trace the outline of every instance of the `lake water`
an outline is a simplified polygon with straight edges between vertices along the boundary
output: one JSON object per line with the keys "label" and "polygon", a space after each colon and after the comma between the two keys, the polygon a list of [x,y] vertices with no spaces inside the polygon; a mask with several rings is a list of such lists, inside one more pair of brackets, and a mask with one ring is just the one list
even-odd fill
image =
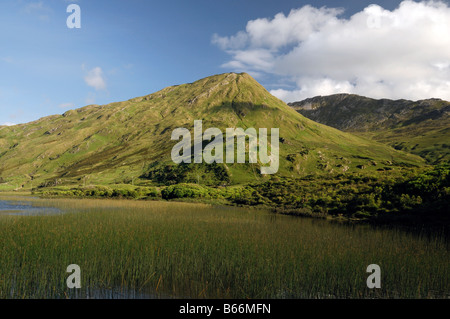
{"label": "lake water", "polygon": [[63,212],[59,209],[51,207],[46,207],[34,206],[32,201],[26,200],[22,199],[24,198],[18,197],[15,200],[13,196],[10,200],[0,200],[0,214],[13,215],[31,216],[36,215],[48,215],[59,214]]}

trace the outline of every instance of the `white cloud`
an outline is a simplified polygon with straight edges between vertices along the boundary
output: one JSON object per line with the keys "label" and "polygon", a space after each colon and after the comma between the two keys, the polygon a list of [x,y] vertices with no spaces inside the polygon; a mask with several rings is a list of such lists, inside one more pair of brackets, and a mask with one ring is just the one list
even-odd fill
{"label": "white cloud", "polygon": [[[106,83],[103,76],[103,72],[101,68],[100,67],[96,67],[88,71],[88,72],[84,79],[87,85],[91,86],[92,87],[97,90],[102,90],[106,89]],[[84,69],[84,64],[82,68]]]}
{"label": "white cloud", "polygon": [[288,79],[293,81],[297,88],[292,90],[280,89],[271,92],[285,101],[298,100],[317,95],[325,95],[343,92],[359,94],[377,98],[399,98],[418,99],[436,97],[450,100],[450,7],[444,3],[435,1],[417,2],[403,1],[393,12],[376,5],[371,5],[347,19],[341,17],[343,9],[317,8],[307,6],[293,10],[286,16],[280,13],[272,19],[257,19],[248,22],[245,30],[228,37],[213,36],[212,41],[233,58],[222,66],[237,71],[247,71],[263,72],[277,76],[284,81]]}
{"label": "white cloud", "polygon": [[351,92],[353,89],[353,85],[347,81],[337,81],[327,78],[323,79],[309,78],[303,78],[297,83],[300,89],[294,90],[289,90],[281,89],[271,90],[271,94],[279,98],[284,101],[288,102],[301,100],[310,97],[322,95],[327,95],[340,93],[345,92]]}
{"label": "white cloud", "polygon": [[17,125],[15,123],[7,122],[0,124],[0,126],[12,126]]}

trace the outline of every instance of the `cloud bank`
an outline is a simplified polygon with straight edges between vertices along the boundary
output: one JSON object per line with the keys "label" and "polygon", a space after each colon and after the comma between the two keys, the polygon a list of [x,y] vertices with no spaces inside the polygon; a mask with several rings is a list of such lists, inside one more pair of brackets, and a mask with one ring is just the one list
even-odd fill
{"label": "cloud bank", "polygon": [[265,18],[248,21],[246,29],[231,36],[213,35],[212,42],[228,53],[232,58],[222,67],[256,74],[268,74],[277,76],[281,82],[290,81],[295,84],[293,90],[275,89],[270,92],[288,103],[314,96],[347,92],[376,98],[409,99],[414,100],[435,97],[450,100],[450,8],[446,3],[434,1],[417,2],[403,1],[393,12],[376,5],[371,5],[347,19],[341,17],[344,11],[339,8],[316,8],[308,5],[291,11],[287,16],[281,13],[270,19]]}

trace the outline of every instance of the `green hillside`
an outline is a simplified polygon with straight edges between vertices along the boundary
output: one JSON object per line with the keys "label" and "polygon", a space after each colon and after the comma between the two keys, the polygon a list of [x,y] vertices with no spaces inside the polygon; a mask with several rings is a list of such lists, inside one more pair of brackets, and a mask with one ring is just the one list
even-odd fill
{"label": "green hillside", "polygon": [[315,121],[349,132],[387,144],[399,150],[403,150],[421,156],[431,164],[435,164],[450,161],[450,102],[437,99],[431,99],[418,101],[381,99],[377,100],[350,94],[338,94],[329,96],[320,96],[289,104],[292,107],[305,116]]}
{"label": "green hillside", "polygon": [[311,174],[324,174],[383,170],[398,167],[422,165],[424,161],[418,157],[369,140],[312,121],[306,118],[272,95],[248,74],[227,73],[202,79],[193,83],[169,87],[149,95],[106,105],[91,105],[58,115],[49,116],[30,123],[0,128],[0,189],[6,190],[60,185],[113,184],[173,184],[181,182],[192,182],[214,185],[235,184],[262,181],[270,176],[261,176],[259,170],[260,164],[194,164],[174,165],[170,156],[172,147],[178,142],[171,140],[171,133],[175,128],[184,127],[193,132],[194,120],[203,120],[203,130],[209,127],[219,127],[224,133],[226,128],[269,128],[280,128],[280,168],[277,176],[299,177]]}

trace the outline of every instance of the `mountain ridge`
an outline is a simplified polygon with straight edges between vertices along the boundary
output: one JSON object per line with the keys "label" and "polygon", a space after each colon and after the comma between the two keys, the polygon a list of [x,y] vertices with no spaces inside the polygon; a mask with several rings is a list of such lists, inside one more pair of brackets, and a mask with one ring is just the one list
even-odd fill
{"label": "mountain ridge", "polygon": [[[170,135],[174,128],[185,127],[192,131],[194,120],[202,119],[205,127],[217,127],[223,130],[228,127],[280,128],[280,175],[296,177],[311,173],[331,173],[351,171],[383,169],[387,165],[422,165],[423,161],[419,158],[323,125],[306,118],[272,95],[248,74],[224,73],[189,83],[168,87],[151,94],[105,105],[90,105],[57,115],[51,115],[29,123],[0,128],[0,177],[10,188],[14,185],[29,187],[69,184],[93,183],[106,184],[127,182],[142,179],[158,179],[170,170],[170,176],[184,174],[185,181],[200,180],[214,182],[210,168],[203,165],[179,173],[170,159],[170,151],[176,142],[171,141]],[[263,178],[255,173],[255,164],[223,164],[218,171],[222,174],[227,174],[231,183],[242,183]],[[166,183],[175,181],[161,179]]]}
{"label": "mountain ridge", "polygon": [[327,96],[318,96],[301,101],[289,103],[289,105],[303,115],[317,122],[389,145],[397,149],[404,150],[422,157],[432,164],[450,161],[450,146],[446,143],[450,138],[450,102],[441,99],[433,98],[415,101],[403,99],[398,100],[382,99],[374,99],[352,94],[336,94]]}

